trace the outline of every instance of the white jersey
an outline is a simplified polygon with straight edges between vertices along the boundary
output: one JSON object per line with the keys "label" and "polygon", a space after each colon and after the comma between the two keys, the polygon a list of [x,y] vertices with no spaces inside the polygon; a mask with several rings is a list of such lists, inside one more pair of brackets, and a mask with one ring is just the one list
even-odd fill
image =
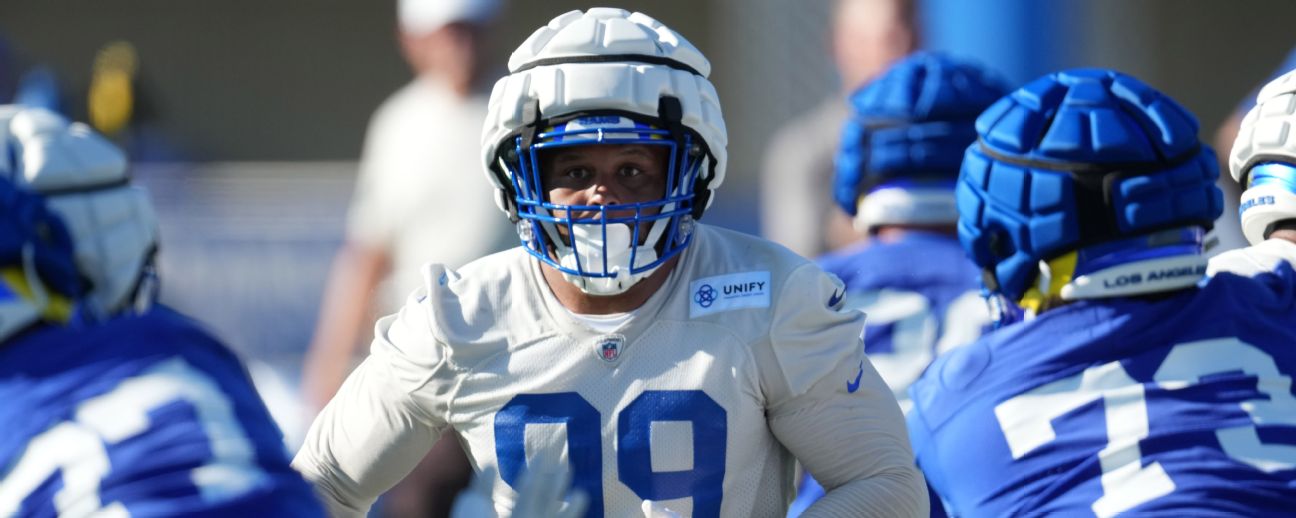
{"label": "white jersey", "polygon": [[830,490],[820,509],[829,515],[926,515],[927,498],[921,476],[914,467],[902,416],[889,390],[863,356],[860,338],[864,317],[858,311],[841,311],[842,283],[788,250],[753,237],[700,225],[693,241],[663,287],[612,333],[594,332],[563,309],[545,284],[537,262],[520,248],[489,256],[453,272],[434,264],[425,271],[427,286],[413,294],[399,314],[380,319],[371,355],[352,375],[316,421],[294,465],[313,481],[334,514],[363,514],[376,496],[405,475],[446,427],[458,435],[478,472],[497,470],[493,496],[501,513],[508,511],[516,494],[510,485],[527,466],[571,470],[573,484],[591,495],[590,516],[643,516],[644,501],[686,516],[782,516],[793,496],[794,459],[798,459]]}
{"label": "white jersey", "polygon": [[1253,276],[1261,273],[1270,272],[1277,268],[1282,262],[1290,263],[1296,268],[1296,243],[1283,239],[1274,238],[1263,241],[1255,245],[1222,253],[1210,259],[1208,267],[1208,275],[1212,276],[1221,271],[1233,273],[1244,276]]}

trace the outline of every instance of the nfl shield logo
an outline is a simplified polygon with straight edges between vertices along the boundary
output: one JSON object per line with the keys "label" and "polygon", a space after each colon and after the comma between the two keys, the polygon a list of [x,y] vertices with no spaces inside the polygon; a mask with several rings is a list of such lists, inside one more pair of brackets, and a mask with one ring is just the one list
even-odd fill
{"label": "nfl shield logo", "polygon": [[595,341],[595,352],[601,359],[608,363],[615,363],[619,358],[625,343],[624,336],[617,334],[613,334],[600,337]]}

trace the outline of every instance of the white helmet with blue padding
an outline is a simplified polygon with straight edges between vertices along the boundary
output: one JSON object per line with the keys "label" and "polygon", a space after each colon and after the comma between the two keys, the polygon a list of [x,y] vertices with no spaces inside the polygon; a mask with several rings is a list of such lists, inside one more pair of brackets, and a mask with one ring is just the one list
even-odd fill
{"label": "white helmet with blue padding", "polygon": [[1044,310],[1054,301],[1148,294],[1193,286],[1205,273],[1206,259],[1202,253],[1202,237],[1222,211],[1222,193],[1215,184],[1219,174],[1214,153],[1197,139],[1198,124],[1194,116],[1170,98],[1129,76],[1109,70],[1083,69],[1050,74],[1028,84],[995,103],[977,119],[978,141],[967,149],[957,188],[960,239],[973,262],[984,269],[983,281],[1001,318],[1010,321],[1023,315],[1019,310]]}
{"label": "white helmet with blue padding", "polygon": [[[716,91],[707,78],[711,63],[682,36],[647,15],[617,9],[597,8],[565,13],[534,32],[509,59],[510,74],[499,80],[493,89],[482,137],[483,156],[488,178],[497,187],[497,205],[517,224],[522,244],[529,253],[563,273],[564,278],[589,294],[610,295],[624,292],[692,243],[693,222],[700,218],[725,175],[727,135]],[[541,149],[570,145],[631,143],[667,146],[670,150],[666,194],[655,202],[588,207],[550,204],[540,182],[538,153]],[[575,211],[592,212],[597,216],[585,218],[569,216]],[[633,213],[633,217],[609,218],[611,212]],[[565,226],[567,239],[558,229]]]}
{"label": "white helmet with blue padding", "polygon": [[59,215],[68,228],[76,245],[76,262],[83,276],[90,281],[90,291],[84,299],[86,316],[102,318],[125,312],[143,311],[152,303],[156,293],[154,262],[159,237],[157,218],[147,194],[142,188],[131,185],[125,153],[84,124],[70,122],[60,115],[44,109],[11,105],[0,107],[0,144],[6,149],[4,160],[0,160],[0,174],[17,185],[44,195],[51,210]]}
{"label": "white helmet with blue padding", "polygon": [[1266,84],[1259,92],[1255,106],[1251,108],[1242,121],[1229,158],[1229,166],[1232,177],[1244,188],[1239,209],[1244,235],[1250,244],[1257,244],[1267,239],[1277,221],[1296,220],[1296,127],[1296,71],[1291,71]]}

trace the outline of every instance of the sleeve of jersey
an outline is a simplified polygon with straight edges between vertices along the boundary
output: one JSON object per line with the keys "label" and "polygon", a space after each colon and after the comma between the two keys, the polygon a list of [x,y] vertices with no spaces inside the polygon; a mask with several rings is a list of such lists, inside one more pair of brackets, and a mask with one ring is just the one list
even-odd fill
{"label": "sleeve of jersey", "polygon": [[398,313],[378,320],[370,354],[353,372],[315,420],[293,464],[312,484],[332,516],[364,516],[377,497],[407,475],[436,441],[445,425],[446,404],[452,380],[443,352],[430,327],[429,305],[417,299],[424,290],[418,290]]}
{"label": "sleeve of jersey", "polygon": [[840,299],[844,289],[840,281],[810,263],[792,272],[776,302],[767,347],[757,347],[769,424],[775,436],[825,488],[827,494],[807,510],[802,516],[927,516],[929,503],[924,480],[915,465],[903,418],[892,393],[863,355],[862,333],[864,314],[843,308]]}

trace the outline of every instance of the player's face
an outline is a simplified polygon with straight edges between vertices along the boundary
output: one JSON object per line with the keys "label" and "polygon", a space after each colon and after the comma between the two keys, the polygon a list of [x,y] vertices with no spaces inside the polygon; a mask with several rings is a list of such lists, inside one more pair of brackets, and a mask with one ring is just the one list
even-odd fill
{"label": "player's face", "polygon": [[[633,144],[601,144],[558,148],[541,154],[542,183],[552,204],[603,206],[661,201],[665,194],[669,149],[664,146]],[[573,211],[573,218],[599,218],[595,211]],[[609,211],[608,216],[616,218],[634,216],[634,210]],[[642,210],[642,216],[660,213],[660,207]]]}

